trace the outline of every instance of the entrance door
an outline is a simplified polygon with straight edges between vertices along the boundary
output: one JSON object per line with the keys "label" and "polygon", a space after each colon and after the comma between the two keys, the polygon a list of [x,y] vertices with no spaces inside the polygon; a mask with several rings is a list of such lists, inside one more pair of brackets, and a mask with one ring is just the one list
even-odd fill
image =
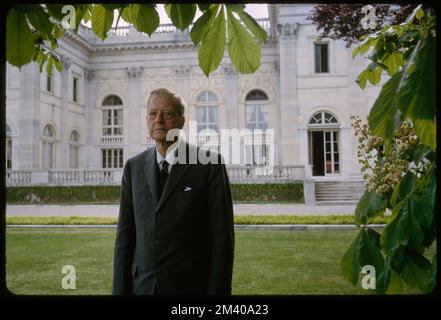
{"label": "entrance door", "polygon": [[312,170],[313,176],[321,176],[325,175],[324,156],[323,149],[324,151],[324,136],[323,131],[311,131],[310,134],[310,142],[311,158]]}
{"label": "entrance door", "polygon": [[309,131],[309,149],[310,163],[312,167],[312,172],[313,176],[321,176],[340,173],[339,158],[339,145],[338,147],[339,138],[338,131],[334,130],[324,130],[320,131]]}

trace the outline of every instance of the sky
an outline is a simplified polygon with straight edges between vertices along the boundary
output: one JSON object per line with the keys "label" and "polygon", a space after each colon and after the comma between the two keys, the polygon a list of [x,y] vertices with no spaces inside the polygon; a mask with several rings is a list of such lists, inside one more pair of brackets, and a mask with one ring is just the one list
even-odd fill
{"label": "sky", "polygon": [[[267,4],[256,4],[247,3],[245,6],[245,11],[250,14],[254,18],[268,18],[268,13]],[[165,24],[172,23],[165,12],[163,4],[157,4],[157,10],[159,14],[160,18],[160,24]],[[127,26],[128,24],[124,21],[121,18],[117,26]],[[198,10],[196,13],[196,18],[198,18],[202,13]],[[116,23],[117,14],[116,12],[113,27]],[[91,21],[85,24],[89,27],[91,27]]]}
{"label": "sky", "polygon": [[[267,4],[245,4],[245,11],[250,14],[253,18],[267,18],[268,16]],[[171,21],[168,17],[164,10],[164,8],[163,4],[157,4],[158,14],[159,12],[160,18],[160,23],[163,24],[167,23],[171,23]],[[201,14],[202,13],[198,10],[196,13],[196,18],[198,18]]]}

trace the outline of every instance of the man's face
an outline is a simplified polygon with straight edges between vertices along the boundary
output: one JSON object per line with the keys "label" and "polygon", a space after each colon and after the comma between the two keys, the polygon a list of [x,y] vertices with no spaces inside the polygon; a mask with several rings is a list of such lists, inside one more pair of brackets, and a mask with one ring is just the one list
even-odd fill
{"label": "man's face", "polygon": [[175,128],[182,129],[185,121],[185,118],[177,113],[170,98],[156,95],[153,95],[150,100],[148,109],[147,120],[147,126],[151,137],[156,141],[160,143],[165,143],[166,141],[167,132],[171,129]]}

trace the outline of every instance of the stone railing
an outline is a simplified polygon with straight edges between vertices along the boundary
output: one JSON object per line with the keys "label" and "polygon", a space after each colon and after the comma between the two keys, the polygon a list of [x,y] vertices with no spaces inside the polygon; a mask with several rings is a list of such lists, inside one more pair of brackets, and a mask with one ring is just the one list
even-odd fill
{"label": "stone railing", "polygon": [[25,185],[31,185],[31,177],[32,171],[27,171],[23,170],[17,171],[19,170],[7,170],[6,173],[6,185],[16,186]]}
{"label": "stone railing", "polygon": [[117,145],[124,144],[124,136],[103,136],[101,137],[100,138],[100,144],[109,145]]}
{"label": "stone railing", "polygon": [[[122,169],[101,169],[93,170],[71,169],[63,169],[65,170],[32,171],[10,170],[6,172],[6,186],[26,186],[39,185],[58,186],[81,185],[120,185],[122,176]],[[304,180],[305,176],[304,171],[304,166],[300,165],[296,166],[276,166],[260,167],[227,165],[227,170],[229,178],[232,183],[288,182]]]}
{"label": "stone railing", "polygon": [[122,169],[119,170],[107,169],[89,170],[73,169],[66,169],[62,170],[34,171],[11,170],[6,172],[6,186],[26,186],[39,185],[58,186],[81,185],[105,185],[120,184],[122,175]]}
{"label": "stone railing", "polygon": [[304,166],[298,165],[300,166],[268,166],[264,167],[240,166],[227,166],[227,170],[230,181],[236,183],[251,183],[274,182],[279,182],[283,183],[286,182],[299,181],[304,179]]}
{"label": "stone railing", "polygon": [[[190,25],[189,28],[182,31],[176,28],[173,24],[169,23],[170,24],[160,24],[151,36],[157,35],[170,34],[176,34],[180,35],[185,34],[189,35],[189,33],[193,26],[193,24]],[[112,28],[110,29],[107,34],[108,37],[120,37],[124,38],[126,37],[130,37],[132,32],[135,34],[139,34],[133,26],[120,26],[116,28],[118,29]],[[255,21],[269,34],[270,32],[270,22],[269,18],[260,18]],[[82,25],[80,29],[84,29],[80,34],[87,39],[92,36],[91,28]]]}

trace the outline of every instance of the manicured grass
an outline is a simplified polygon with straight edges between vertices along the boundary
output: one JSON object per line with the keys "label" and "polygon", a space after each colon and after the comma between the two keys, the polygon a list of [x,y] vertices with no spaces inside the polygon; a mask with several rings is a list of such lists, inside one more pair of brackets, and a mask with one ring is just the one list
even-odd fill
{"label": "manicured grass", "polygon": [[[357,294],[371,294],[373,293],[351,285],[340,275],[340,261],[343,254],[355,236],[355,230],[274,231],[253,231],[237,230],[235,260],[233,278],[233,295],[287,295],[322,294],[326,295]],[[12,293],[24,295],[106,295],[111,293],[111,285],[115,228],[8,228],[6,234],[6,259],[7,286]],[[65,275],[60,271],[64,265],[73,265],[76,270],[76,290],[62,290],[61,281]],[[435,248],[431,248],[430,257],[435,252]],[[414,289],[405,293],[418,293]]]}
{"label": "manicured grass", "polygon": [[[282,215],[271,215],[259,216],[248,215],[246,216],[235,216],[234,220],[236,224],[350,224],[354,225],[354,215],[334,215],[318,216],[312,215],[304,216]],[[74,216],[68,217],[61,217],[57,216],[49,217],[28,217],[18,216],[16,217],[6,217],[6,224],[35,224],[52,225],[57,224],[61,225],[72,224],[77,224],[81,225],[88,224],[117,224],[117,218],[107,217],[78,217]],[[377,217],[371,222],[374,224],[383,224],[387,222],[388,217]]]}

